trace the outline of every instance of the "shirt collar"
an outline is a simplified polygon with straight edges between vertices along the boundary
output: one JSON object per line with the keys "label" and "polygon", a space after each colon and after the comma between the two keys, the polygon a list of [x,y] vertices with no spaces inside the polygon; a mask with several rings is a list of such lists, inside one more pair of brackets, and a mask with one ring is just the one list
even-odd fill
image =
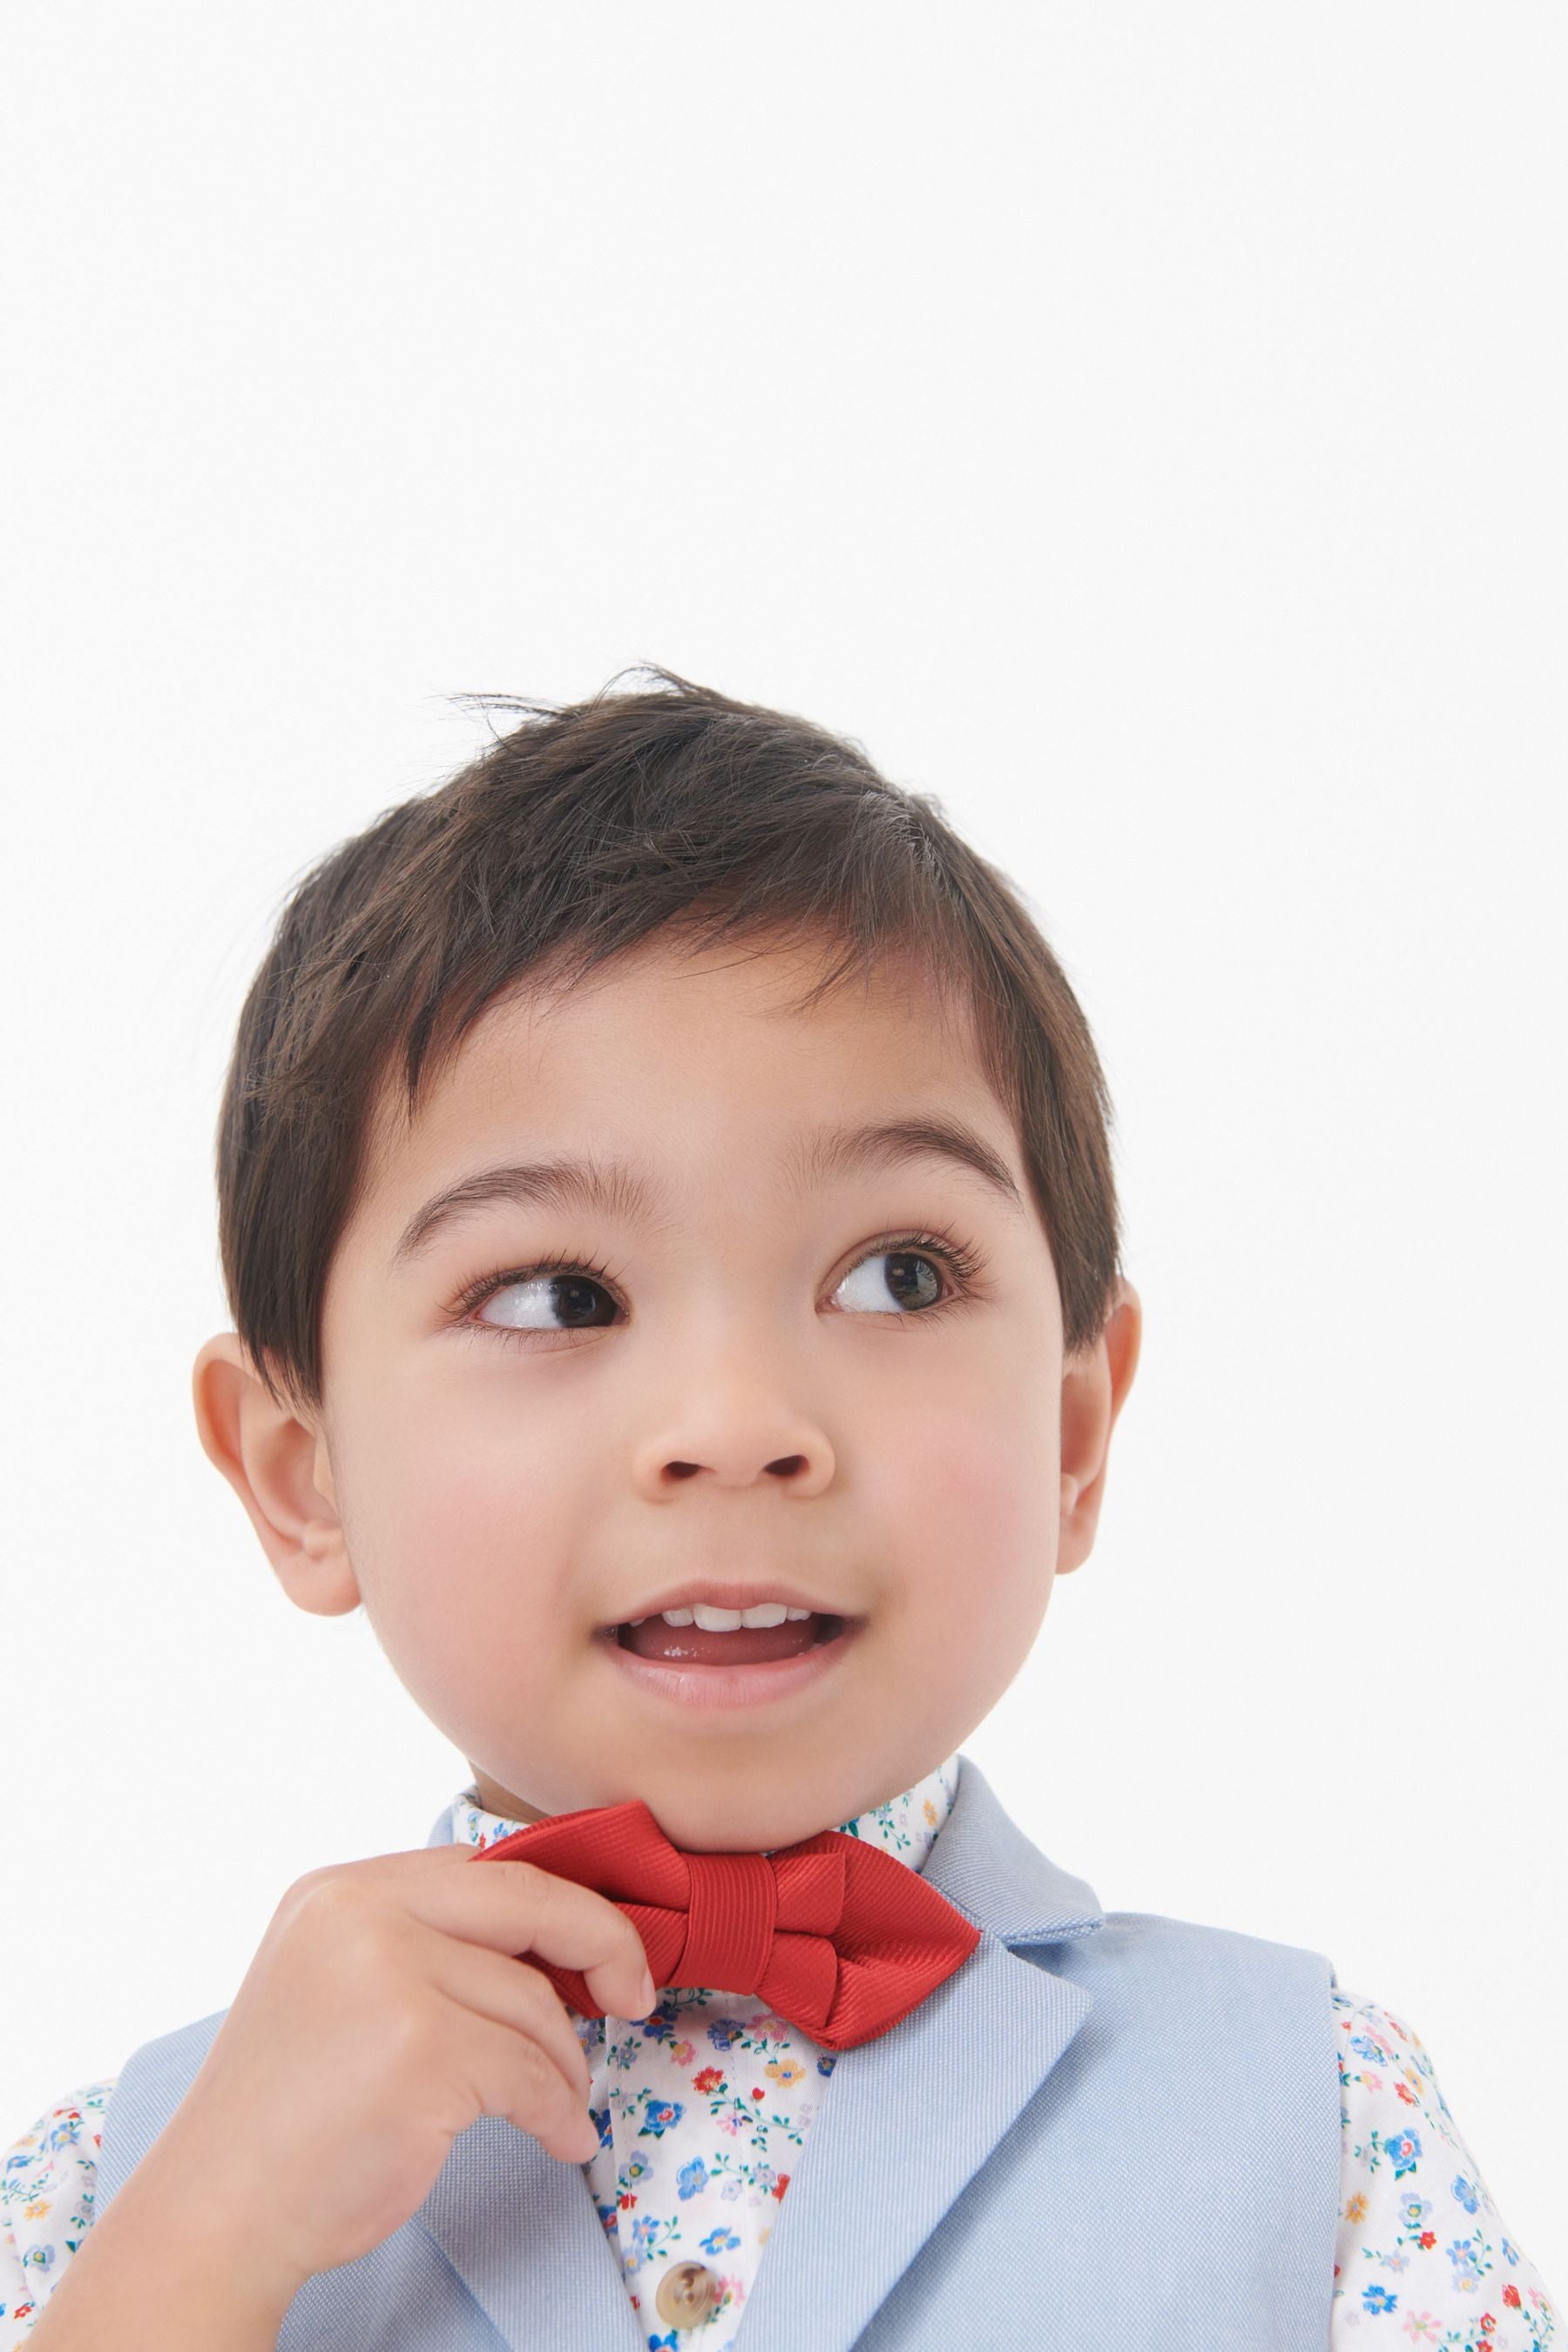
{"label": "shirt collar", "polygon": [[[853,1818],[830,1826],[877,1846],[922,1874],[938,1836],[948,1817],[958,1784],[960,1759],[956,1751],[906,1791]],[[430,1842],[465,1843],[479,1851],[526,1824],[484,1809],[472,1783],[456,1795],[437,1824]]]}

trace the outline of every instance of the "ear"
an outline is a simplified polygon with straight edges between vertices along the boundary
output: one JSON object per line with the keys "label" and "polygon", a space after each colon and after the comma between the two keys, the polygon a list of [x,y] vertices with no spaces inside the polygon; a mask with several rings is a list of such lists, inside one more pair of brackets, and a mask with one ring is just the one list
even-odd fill
{"label": "ear", "polygon": [[1141,1301],[1131,1284],[1122,1280],[1116,1301],[1098,1339],[1083,1352],[1068,1359],[1064,1370],[1061,1419],[1061,1504],[1057,1574],[1068,1572],[1083,1562],[1092,1547],[1102,1499],[1110,1433],[1132,1381],[1141,1349],[1142,1318]]}
{"label": "ear", "polygon": [[279,1580],[294,1603],[313,1614],[344,1614],[357,1606],[361,1599],[338,1515],[327,1445],[311,1423],[274,1401],[236,1332],[226,1332],[210,1339],[197,1353],[193,1371],[193,1398],[198,1432],[204,1450],[237,1494]]}

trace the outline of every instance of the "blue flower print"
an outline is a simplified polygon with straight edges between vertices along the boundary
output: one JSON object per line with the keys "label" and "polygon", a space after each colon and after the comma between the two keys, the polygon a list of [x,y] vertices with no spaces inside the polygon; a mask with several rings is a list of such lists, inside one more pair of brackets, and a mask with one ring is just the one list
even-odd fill
{"label": "blue flower print", "polygon": [[678,2352],[679,2336],[675,2330],[666,2335],[650,2335],[647,2339],[650,2352]]}
{"label": "blue flower print", "polygon": [[1479,2200],[1476,2188],[1462,2173],[1455,2177],[1450,2192],[1465,2210],[1473,2215],[1479,2211]]}
{"label": "blue flower print", "polygon": [[664,2217],[649,2215],[637,2218],[633,2222],[631,2245],[626,2246],[623,2240],[623,2258],[625,2270],[635,2276],[647,2261],[665,2259],[673,2251],[676,2242],[676,2226],[671,2221]]}
{"label": "blue flower print", "polygon": [[1431,2201],[1415,2191],[1405,2193],[1395,2210],[1401,2230],[1417,2236],[1426,2227],[1433,2210]]}
{"label": "blue flower print", "polygon": [[1477,2265],[1473,2243],[1470,2240],[1455,2241],[1447,2250],[1450,2260],[1454,2266],[1454,2284],[1468,2289],[1479,2284],[1479,2273]]}
{"label": "blue flower print", "polygon": [[655,2093],[649,2093],[646,2097],[645,2118],[637,2135],[660,2137],[679,2123],[685,2111],[682,2103],[662,2099]]}
{"label": "blue flower print", "polygon": [[644,2042],[663,2042],[672,2041],[675,2035],[674,2018],[669,2009],[662,2006],[650,2012],[648,2016],[638,2023],[637,2030]]}
{"label": "blue flower print", "polygon": [[1394,2158],[1395,2179],[1415,2169],[1421,2154],[1421,2142],[1414,2132],[1405,2131],[1384,2141],[1384,2151]]}
{"label": "blue flower print", "polygon": [[741,2243],[741,2239],[723,2225],[714,2227],[700,2242],[702,2252],[711,2258],[738,2248]]}
{"label": "blue flower print", "polygon": [[1371,2315],[1384,2315],[1393,2311],[1396,2306],[1397,2297],[1384,2287],[1376,2284],[1367,2286],[1363,2297],[1363,2307]]}
{"label": "blue flower print", "polygon": [[678,2192],[682,2200],[699,2193],[707,2185],[708,2176],[705,2165],[700,2158],[696,2158],[678,2170],[677,2174]]}
{"label": "blue flower print", "polygon": [[736,2021],[725,2019],[713,2022],[707,2028],[707,2037],[712,2046],[720,2052],[727,2053],[731,2047],[739,2028]]}

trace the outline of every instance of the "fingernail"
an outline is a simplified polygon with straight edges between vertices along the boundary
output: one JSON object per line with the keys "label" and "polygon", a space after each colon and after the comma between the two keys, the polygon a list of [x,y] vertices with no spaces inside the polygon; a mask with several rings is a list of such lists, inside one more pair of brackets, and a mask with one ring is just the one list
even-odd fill
{"label": "fingernail", "polygon": [[645,1965],[639,1999],[639,2006],[636,2013],[639,2015],[645,2015],[653,2009],[657,2001],[657,1989],[654,1984],[650,1971]]}

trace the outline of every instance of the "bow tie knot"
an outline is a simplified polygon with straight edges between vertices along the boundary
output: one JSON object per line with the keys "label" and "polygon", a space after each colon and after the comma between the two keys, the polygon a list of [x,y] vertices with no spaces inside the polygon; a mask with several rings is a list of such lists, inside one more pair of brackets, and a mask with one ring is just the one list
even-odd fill
{"label": "bow tie knot", "polygon": [[777,1878],[763,1853],[723,1855],[690,1852],[685,1857],[689,1873],[688,1904],[683,1943],[671,1981],[697,1987],[719,1984],[714,1969],[729,1967],[735,1979],[724,1979],[724,1990],[759,1992],[771,1958],[778,1910]]}
{"label": "bow tie knot", "polygon": [[[881,2034],[914,2009],[967,1958],[980,1940],[980,1929],[907,1864],[847,1833],[830,1830],[770,1853],[690,1852],[672,1845],[641,1800],[552,1817],[507,1835],[474,1858],[523,1860],[605,1895],[630,1918],[642,1939],[656,1988],[679,1986],[760,1995],[777,2014],[827,2048],[841,2049]],[[521,1953],[583,2016],[604,2016],[580,1973]]]}

